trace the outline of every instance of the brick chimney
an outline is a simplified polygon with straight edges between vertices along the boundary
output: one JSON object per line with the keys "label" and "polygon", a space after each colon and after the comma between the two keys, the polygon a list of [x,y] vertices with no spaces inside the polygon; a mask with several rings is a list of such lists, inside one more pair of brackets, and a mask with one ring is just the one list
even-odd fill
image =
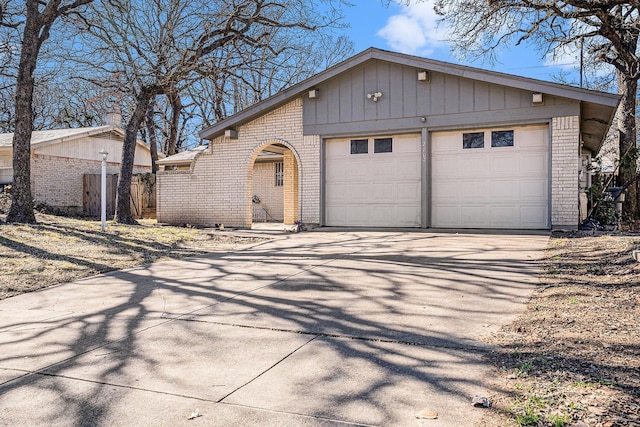
{"label": "brick chimney", "polygon": [[122,115],[120,107],[114,104],[112,104],[106,114],[106,125],[109,125],[118,127],[122,127]]}

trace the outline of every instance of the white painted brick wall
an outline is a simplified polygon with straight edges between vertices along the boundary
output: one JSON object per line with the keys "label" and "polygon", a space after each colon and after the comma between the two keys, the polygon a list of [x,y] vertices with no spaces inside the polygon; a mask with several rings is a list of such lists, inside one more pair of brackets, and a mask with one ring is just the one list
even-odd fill
{"label": "white painted brick wall", "polygon": [[292,149],[298,161],[300,177],[299,195],[301,220],[305,223],[317,224],[319,220],[320,200],[320,136],[303,136],[302,99],[299,98],[238,128],[238,139],[220,138],[210,142],[210,149],[196,158],[191,171],[161,171],[157,177],[157,209],[158,221],[163,223],[205,225],[222,224],[226,226],[247,227],[251,225],[252,203],[253,167],[255,158],[262,149],[272,143],[280,143]]}
{"label": "white painted brick wall", "polygon": [[553,118],[552,125],[551,211],[551,221],[553,229],[576,229],[579,222],[579,207],[578,203],[579,195],[579,136],[580,129],[578,116]]}

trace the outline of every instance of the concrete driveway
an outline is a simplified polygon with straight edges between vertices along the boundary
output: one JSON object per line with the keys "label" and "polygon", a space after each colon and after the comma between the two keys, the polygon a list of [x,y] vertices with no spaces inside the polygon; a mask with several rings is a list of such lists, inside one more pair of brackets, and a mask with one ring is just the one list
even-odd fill
{"label": "concrete driveway", "polygon": [[[162,263],[107,274],[0,301],[0,425],[8,425],[303,426],[383,425],[388,426],[464,426],[477,424],[483,410],[471,407],[472,396],[492,394],[485,380],[490,368],[483,361],[483,338],[518,315],[536,282],[537,260],[541,257],[549,235],[482,234],[332,230],[279,236],[273,240],[236,251]],[[425,408],[439,413],[436,420],[418,420],[415,415]],[[187,418],[197,407],[201,416],[188,422]]]}

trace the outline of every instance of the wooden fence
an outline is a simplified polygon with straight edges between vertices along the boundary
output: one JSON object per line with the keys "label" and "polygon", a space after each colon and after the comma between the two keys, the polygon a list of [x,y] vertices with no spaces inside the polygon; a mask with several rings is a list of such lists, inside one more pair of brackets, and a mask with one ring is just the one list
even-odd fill
{"label": "wooden fence", "polygon": [[[130,202],[132,216],[135,218],[155,218],[156,212],[155,208],[156,204],[155,189],[155,174],[138,174],[133,176],[130,191],[131,195]],[[101,174],[85,174],[83,177],[83,210],[85,214],[92,216],[100,216],[101,190]],[[118,174],[108,174],[106,177],[106,212],[108,218],[112,218],[115,214]]]}
{"label": "wooden fence", "polygon": [[[85,174],[83,177],[83,212],[88,215],[100,217],[101,213],[101,174]],[[115,212],[118,174],[106,174],[106,212],[107,218],[113,218]]]}

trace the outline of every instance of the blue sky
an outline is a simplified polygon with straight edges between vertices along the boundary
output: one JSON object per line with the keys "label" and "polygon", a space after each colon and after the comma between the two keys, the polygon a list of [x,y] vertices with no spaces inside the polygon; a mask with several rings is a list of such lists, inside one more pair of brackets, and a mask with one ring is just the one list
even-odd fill
{"label": "blue sky", "polygon": [[373,47],[421,56],[433,59],[456,63],[554,82],[554,76],[562,71],[571,72],[570,78],[578,83],[579,56],[577,51],[566,55],[554,62],[541,58],[539,53],[529,46],[504,48],[498,55],[498,62],[494,64],[480,61],[465,64],[450,54],[450,49],[446,42],[446,29],[438,24],[438,19],[433,10],[432,0],[409,6],[403,6],[393,3],[387,7],[383,5],[384,0],[352,0],[354,6],[344,10],[347,20],[352,27],[345,31],[354,42],[355,51],[359,52],[369,47]]}

